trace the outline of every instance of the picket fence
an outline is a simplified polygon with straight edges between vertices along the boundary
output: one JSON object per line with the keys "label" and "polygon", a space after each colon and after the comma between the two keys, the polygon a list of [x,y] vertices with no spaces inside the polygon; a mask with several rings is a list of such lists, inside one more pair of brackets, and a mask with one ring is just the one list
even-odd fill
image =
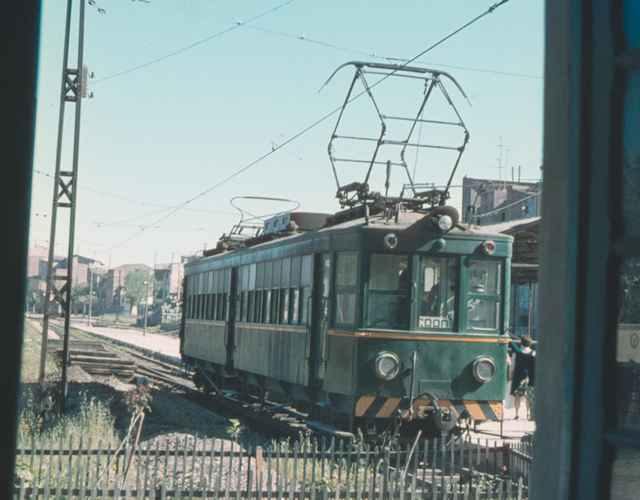
{"label": "picket fence", "polygon": [[442,440],[425,441],[401,446],[380,447],[325,440],[274,443],[268,446],[245,449],[233,441],[186,436],[176,439],[155,439],[142,444],[136,449],[114,449],[99,442],[71,436],[52,442],[34,442],[18,449],[14,499],[98,499],[239,498],[386,498],[469,499],[527,499],[531,459],[531,445],[520,443],[496,443],[465,440],[447,443]]}

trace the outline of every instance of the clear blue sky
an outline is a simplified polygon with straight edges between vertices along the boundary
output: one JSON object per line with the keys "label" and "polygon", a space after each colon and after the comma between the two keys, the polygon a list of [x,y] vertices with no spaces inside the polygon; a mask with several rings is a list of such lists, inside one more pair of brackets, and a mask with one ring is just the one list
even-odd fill
{"label": "clear blue sky", "polygon": [[[349,60],[371,60],[357,51],[408,59],[487,8],[491,2],[454,0],[387,2],[298,0],[247,25],[201,44],[178,55],[121,76],[99,81],[103,78],[162,56],[281,4],[285,0],[229,2],[209,0],[132,2],[127,0],[95,0],[107,13],[101,16],[93,7],[87,10],[85,63],[96,75],[90,86],[96,97],[83,100],[76,251],[116,265],[131,262],[163,262],[214,244],[221,233],[228,230],[237,218],[228,202],[232,196],[258,194],[298,199],[307,211],[336,211],[335,186],[325,148],[335,121],[329,120],[227,184],[194,201],[188,207],[139,235],[139,226],[148,226],[165,213],[161,205],[176,205],[196,195],[299,131],[342,102],[352,73],[344,70],[319,94],[318,89],[336,67]],[[522,178],[538,178],[542,161],[543,33],[543,1],[513,0],[425,56],[421,61],[454,74],[471,99],[471,106],[453,94],[472,135],[454,183],[459,185],[463,175],[498,178],[499,139],[504,143],[502,176],[510,179],[512,166],[522,165]],[[54,171],[65,0],[43,2],[35,168],[49,175]],[[52,179],[35,173],[32,203],[32,243],[48,241]],[[450,172],[447,165],[418,171],[420,180],[442,183]],[[341,50],[262,31],[266,30],[310,38],[355,51]],[[251,204],[250,209],[268,211],[279,207]],[[508,75],[439,65],[447,65],[521,75]],[[459,203],[459,189],[453,189],[453,203]]]}

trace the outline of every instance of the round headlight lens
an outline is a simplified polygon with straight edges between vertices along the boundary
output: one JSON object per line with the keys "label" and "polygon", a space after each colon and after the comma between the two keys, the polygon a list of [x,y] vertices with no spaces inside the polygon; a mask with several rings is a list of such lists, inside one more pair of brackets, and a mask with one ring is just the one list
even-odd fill
{"label": "round headlight lens", "polygon": [[452,228],[453,222],[452,218],[448,215],[441,215],[438,219],[437,223],[440,230],[444,232],[444,231],[448,231]]}
{"label": "round headlight lens", "polygon": [[384,236],[384,243],[387,248],[392,250],[396,248],[398,244],[398,238],[396,234],[394,233],[389,233]]}
{"label": "round headlight lens", "polygon": [[490,381],[495,375],[496,371],[496,367],[494,362],[492,358],[486,357],[481,357],[474,360],[472,367],[473,375],[476,380],[477,381],[484,384]]}
{"label": "round headlight lens", "polygon": [[496,246],[495,242],[491,240],[487,240],[482,243],[482,248],[484,253],[488,255],[492,255],[495,251],[496,250]]}
{"label": "round headlight lens", "polygon": [[392,380],[398,375],[400,368],[400,360],[396,354],[389,352],[380,352],[375,359],[375,370],[378,377],[384,380]]}

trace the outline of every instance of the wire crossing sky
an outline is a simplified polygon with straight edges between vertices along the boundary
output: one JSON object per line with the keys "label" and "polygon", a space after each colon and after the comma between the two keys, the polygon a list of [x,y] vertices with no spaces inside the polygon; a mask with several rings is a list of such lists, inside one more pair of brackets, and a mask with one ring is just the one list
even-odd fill
{"label": "wire crossing sky", "polygon": [[[139,232],[122,242],[110,248],[112,250],[126,244],[141,235],[144,231],[155,228],[182,208],[222,186],[257,165],[283,148],[287,146],[330,118],[342,109],[342,104],[322,116],[311,124],[288,138],[280,144],[274,147],[269,151],[225,178],[193,197],[187,200],[170,212],[164,215],[149,225],[141,227]],[[347,104],[351,103],[385,81],[402,68],[408,66],[412,63],[449,39],[493,12],[494,10],[508,2],[510,0],[502,0],[491,5],[488,9],[445,36],[403,63],[399,67],[371,84],[368,90],[363,90],[350,99]],[[327,79],[322,88],[328,84]],[[450,181],[446,187],[450,187]]]}
{"label": "wire crossing sky", "polygon": [[[157,251],[159,261],[207,245],[212,247],[220,234],[229,230],[237,218],[228,201],[237,195],[257,195],[301,200],[301,210],[329,212],[336,211],[335,188],[326,151],[333,123],[329,115],[343,100],[349,75],[338,74],[330,87],[316,91],[334,69],[356,55],[362,60],[402,62],[484,11],[490,6],[456,0],[449,2],[389,3],[292,0],[268,6],[256,0],[239,3],[210,1],[133,3],[122,0],[111,0],[106,15],[88,12],[85,61],[97,79],[90,81],[95,97],[84,102],[80,155],[77,237],[85,254],[114,264],[150,261]],[[542,75],[543,47],[542,5],[521,0],[508,2],[488,17],[461,32],[428,55],[458,79],[474,104],[461,110],[472,137],[453,185],[459,185],[463,176],[507,179],[520,166],[524,178],[538,178],[541,162]],[[39,85],[35,167],[44,174],[53,173],[64,12],[64,5],[49,1],[44,7]],[[37,175],[33,184],[33,212],[49,211],[52,184],[45,175]],[[32,240],[45,240],[49,231],[45,221],[33,222]],[[442,185],[448,180],[436,167],[431,182]],[[416,166],[419,177],[425,159],[420,155]],[[251,210],[278,211],[280,207],[247,208]],[[82,241],[96,242],[94,246],[82,246]]]}

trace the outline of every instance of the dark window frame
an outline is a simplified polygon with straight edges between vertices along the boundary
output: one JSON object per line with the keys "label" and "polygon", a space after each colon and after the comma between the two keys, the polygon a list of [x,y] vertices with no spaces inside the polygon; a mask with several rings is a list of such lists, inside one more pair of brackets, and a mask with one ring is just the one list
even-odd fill
{"label": "dark window frame", "polygon": [[[505,286],[505,259],[485,256],[472,255],[463,257],[459,267],[460,276],[458,281],[461,285],[458,296],[462,298],[459,304],[458,311],[462,312],[460,320],[464,330],[470,333],[484,333],[495,334],[503,331],[505,300],[504,292]],[[496,293],[491,294],[478,292],[474,292],[469,289],[471,262],[491,262],[496,263],[499,267],[497,275],[499,281],[496,287]],[[467,307],[468,299],[476,299],[492,301],[496,310],[496,328],[474,328],[469,325],[468,311]]]}
{"label": "dark window frame", "polygon": [[[411,285],[407,289],[406,294],[391,289],[371,288],[370,284],[371,280],[371,273],[372,257],[378,255],[397,257],[404,257],[407,263],[407,267],[406,271],[411,280],[413,276],[413,264],[412,254],[404,253],[370,252],[366,256],[366,266],[365,289],[364,298],[365,302],[363,310],[364,312],[363,324],[368,328],[376,328],[392,330],[409,330],[411,327],[411,302],[412,296]],[[400,297],[406,295],[404,298],[405,304],[405,316],[407,319],[405,324],[396,323],[394,326],[377,326],[371,323],[371,319],[369,314],[372,296],[389,296]]]}
{"label": "dark window frame", "polygon": [[[463,289],[462,270],[462,262],[463,256],[456,254],[423,254],[414,254],[413,262],[415,271],[413,275],[416,283],[416,296],[411,298],[415,308],[411,315],[412,324],[411,328],[423,332],[454,333],[462,331],[461,324],[463,324],[461,310],[464,299],[461,290]],[[455,282],[454,305],[454,320],[452,325],[448,328],[428,328],[419,326],[421,307],[421,302],[424,291],[424,275],[422,272],[422,263],[424,258],[439,259],[445,261],[450,259],[454,261],[457,273]]]}
{"label": "dark window frame", "polygon": [[[334,303],[332,309],[332,323],[335,327],[348,329],[356,327],[360,323],[359,318],[359,306],[361,294],[360,273],[360,259],[361,253],[356,250],[336,251],[333,257],[334,261],[333,270],[334,274],[332,282],[334,287]],[[355,260],[354,281],[350,284],[343,284],[339,283],[338,275],[339,269],[339,261],[341,256],[346,254],[351,254],[355,256]],[[338,321],[338,303],[340,295],[353,295],[354,299],[353,304],[354,309],[352,313],[353,317],[353,321],[341,322]]]}

